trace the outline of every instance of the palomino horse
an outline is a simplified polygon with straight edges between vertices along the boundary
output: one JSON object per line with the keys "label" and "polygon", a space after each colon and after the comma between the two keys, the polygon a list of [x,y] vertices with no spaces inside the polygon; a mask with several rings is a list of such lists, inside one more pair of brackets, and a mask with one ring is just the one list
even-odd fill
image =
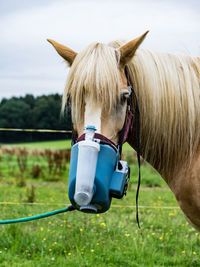
{"label": "palomino horse", "polygon": [[[117,144],[119,133],[123,126],[126,115],[127,100],[129,93],[124,68],[127,66],[139,102],[141,119],[140,132],[141,156],[153,166],[161,175],[173,192],[186,218],[196,229],[200,230],[200,58],[189,56],[154,52],[138,48],[146,36],[147,32],[141,36],[127,43],[116,41],[109,44],[95,43],[89,45],[78,54],[69,48],[52,40],[48,40],[71,67],[63,97],[63,110],[69,97],[71,101],[73,126],[78,135],[82,135],[84,126],[89,125],[94,125],[98,132]],[[135,149],[134,126],[134,118],[133,118],[128,137],[128,143]]]}

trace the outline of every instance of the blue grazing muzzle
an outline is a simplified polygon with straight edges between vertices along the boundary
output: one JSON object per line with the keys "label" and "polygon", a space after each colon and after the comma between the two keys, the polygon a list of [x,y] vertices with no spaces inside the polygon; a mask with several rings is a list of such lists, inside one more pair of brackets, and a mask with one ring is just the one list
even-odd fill
{"label": "blue grazing muzzle", "polygon": [[[99,149],[97,158],[96,167],[93,185],[93,189],[91,201],[86,205],[80,206],[75,199],[75,192],[77,176],[78,155],[79,155],[80,144],[87,141],[82,141],[77,143],[72,146],[71,153],[70,167],[69,178],[69,188],[68,193],[70,201],[75,208],[83,212],[90,213],[102,213],[106,211],[110,208],[112,197],[118,198],[122,198],[126,191],[129,178],[129,168],[127,162],[123,161],[118,161],[118,153],[113,147],[108,144],[102,144],[96,140],[93,139],[91,142],[99,143]],[[90,170],[90,163],[88,163],[88,167]]]}

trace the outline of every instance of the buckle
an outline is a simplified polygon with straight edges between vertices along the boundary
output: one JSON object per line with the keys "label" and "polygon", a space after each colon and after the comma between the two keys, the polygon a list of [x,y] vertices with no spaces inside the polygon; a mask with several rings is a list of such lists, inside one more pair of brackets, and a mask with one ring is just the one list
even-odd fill
{"label": "buckle", "polygon": [[133,90],[131,86],[129,84],[128,88],[129,94],[129,98],[131,95]]}

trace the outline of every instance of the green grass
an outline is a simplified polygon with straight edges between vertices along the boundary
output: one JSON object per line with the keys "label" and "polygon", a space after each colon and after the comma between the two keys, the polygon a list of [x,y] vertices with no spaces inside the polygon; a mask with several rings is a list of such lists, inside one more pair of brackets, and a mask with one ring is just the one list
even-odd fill
{"label": "green grass", "polygon": [[[135,190],[129,190],[127,197],[122,200],[113,199],[112,207],[107,213],[98,215],[87,214],[83,214],[77,211],[59,215],[49,218],[22,224],[0,226],[1,227],[0,238],[0,266],[112,266],[199,266],[199,235],[191,226],[187,224],[177,205],[172,193],[166,188],[149,189],[143,188],[140,195],[140,206],[142,206],[139,211],[140,217],[141,229],[138,229],[135,218]],[[31,205],[23,204],[22,201],[26,201],[27,194],[26,189],[17,187],[13,184],[2,183],[0,187],[0,200],[4,202],[9,201],[22,204],[10,205],[8,204],[1,205],[1,218],[6,219],[32,215],[64,207],[64,203],[69,203],[67,196],[67,183],[35,183],[36,203],[46,203],[46,205]],[[163,207],[172,207],[172,209],[166,209]]]}
{"label": "green grass", "polygon": [[[174,196],[156,171],[146,163],[142,165],[142,184],[139,199],[139,214],[141,229],[138,229],[135,217],[135,203],[137,179],[137,165],[134,161],[131,165],[131,182],[126,196],[121,200],[113,199],[111,209],[103,214],[86,214],[76,211],[58,215],[53,217],[31,222],[12,225],[0,225],[0,266],[22,266],[26,267],[45,266],[112,266],[168,266],[200,266],[200,253],[199,248],[200,244],[199,233],[188,224],[178,206]],[[68,185],[67,172],[59,182],[50,182],[44,181],[41,176],[38,180],[31,179],[27,172],[25,178],[26,186],[22,187],[17,186],[16,178],[8,175],[13,163],[13,170],[19,175],[14,157],[10,163],[8,159],[0,163],[0,170],[7,170],[7,175],[0,175],[0,202],[1,212],[0,219],[10,219],[29,216],[65,207],[69,202],[67,195]],[[65,148],[69,141],[45,142],[26,144],[31,148],[45,148]],[[30,185],[34,185],[34,203],[29,205]],[[30,164],[38,159],[32,157],[28,159]],[[123,150],[129,152],[130,148],[126,145]]]}

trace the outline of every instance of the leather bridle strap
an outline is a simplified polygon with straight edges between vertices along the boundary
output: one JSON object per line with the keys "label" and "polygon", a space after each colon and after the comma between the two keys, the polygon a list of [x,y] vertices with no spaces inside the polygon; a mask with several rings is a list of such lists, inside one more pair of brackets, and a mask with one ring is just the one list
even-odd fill
{"label": "leather bridle strap", "polygon": [[128,68],[129,67],[125,66],[125,74],[127,79],[128,87],[129,85],[132,89],[132,92],[134,96],[135,100],[135,129],[136,145],[136,149],[138,164],[138,182],[136,196],[136,220],[139,228],[140,228],[139,217],[138,202],[139,196],[139,192],[141,181],[141,173],[140,150],[140,114],[139,105],[136,93],[135,92],[133,89],[133,83],[131,78],[129,74]]}
{"label": "leather bridle strap", "polygon": [[131,98],[132,94],[133,91],[132,86],[128,85],[129,89],[129,98],[127,100],[127,106],[126,115],[123,127],[121,131],[119,133],[118,143],[119,151],[120,158],[122,153],[122,148],[123,144],[127,141],[128,136],[131,125],[132,120],[133,116],[132,107],[132,102]]}
{"label": "leather bridle strap", "polygon": [[118,141],[119,151],[120,156],[121,156],[122,150],[122,146],[127,140],[130,129],[133,116],[133,111],[132,98],[132,94],[133,92],[135,96],[135,94],[133,88],[133,84],[129,74],[127,66],[126,65],[124,70],[127,81],[127,83],[129,91],[129,96],[127,100],[127,107],[125,121],[122,129],[119,133],[119,137]]}

